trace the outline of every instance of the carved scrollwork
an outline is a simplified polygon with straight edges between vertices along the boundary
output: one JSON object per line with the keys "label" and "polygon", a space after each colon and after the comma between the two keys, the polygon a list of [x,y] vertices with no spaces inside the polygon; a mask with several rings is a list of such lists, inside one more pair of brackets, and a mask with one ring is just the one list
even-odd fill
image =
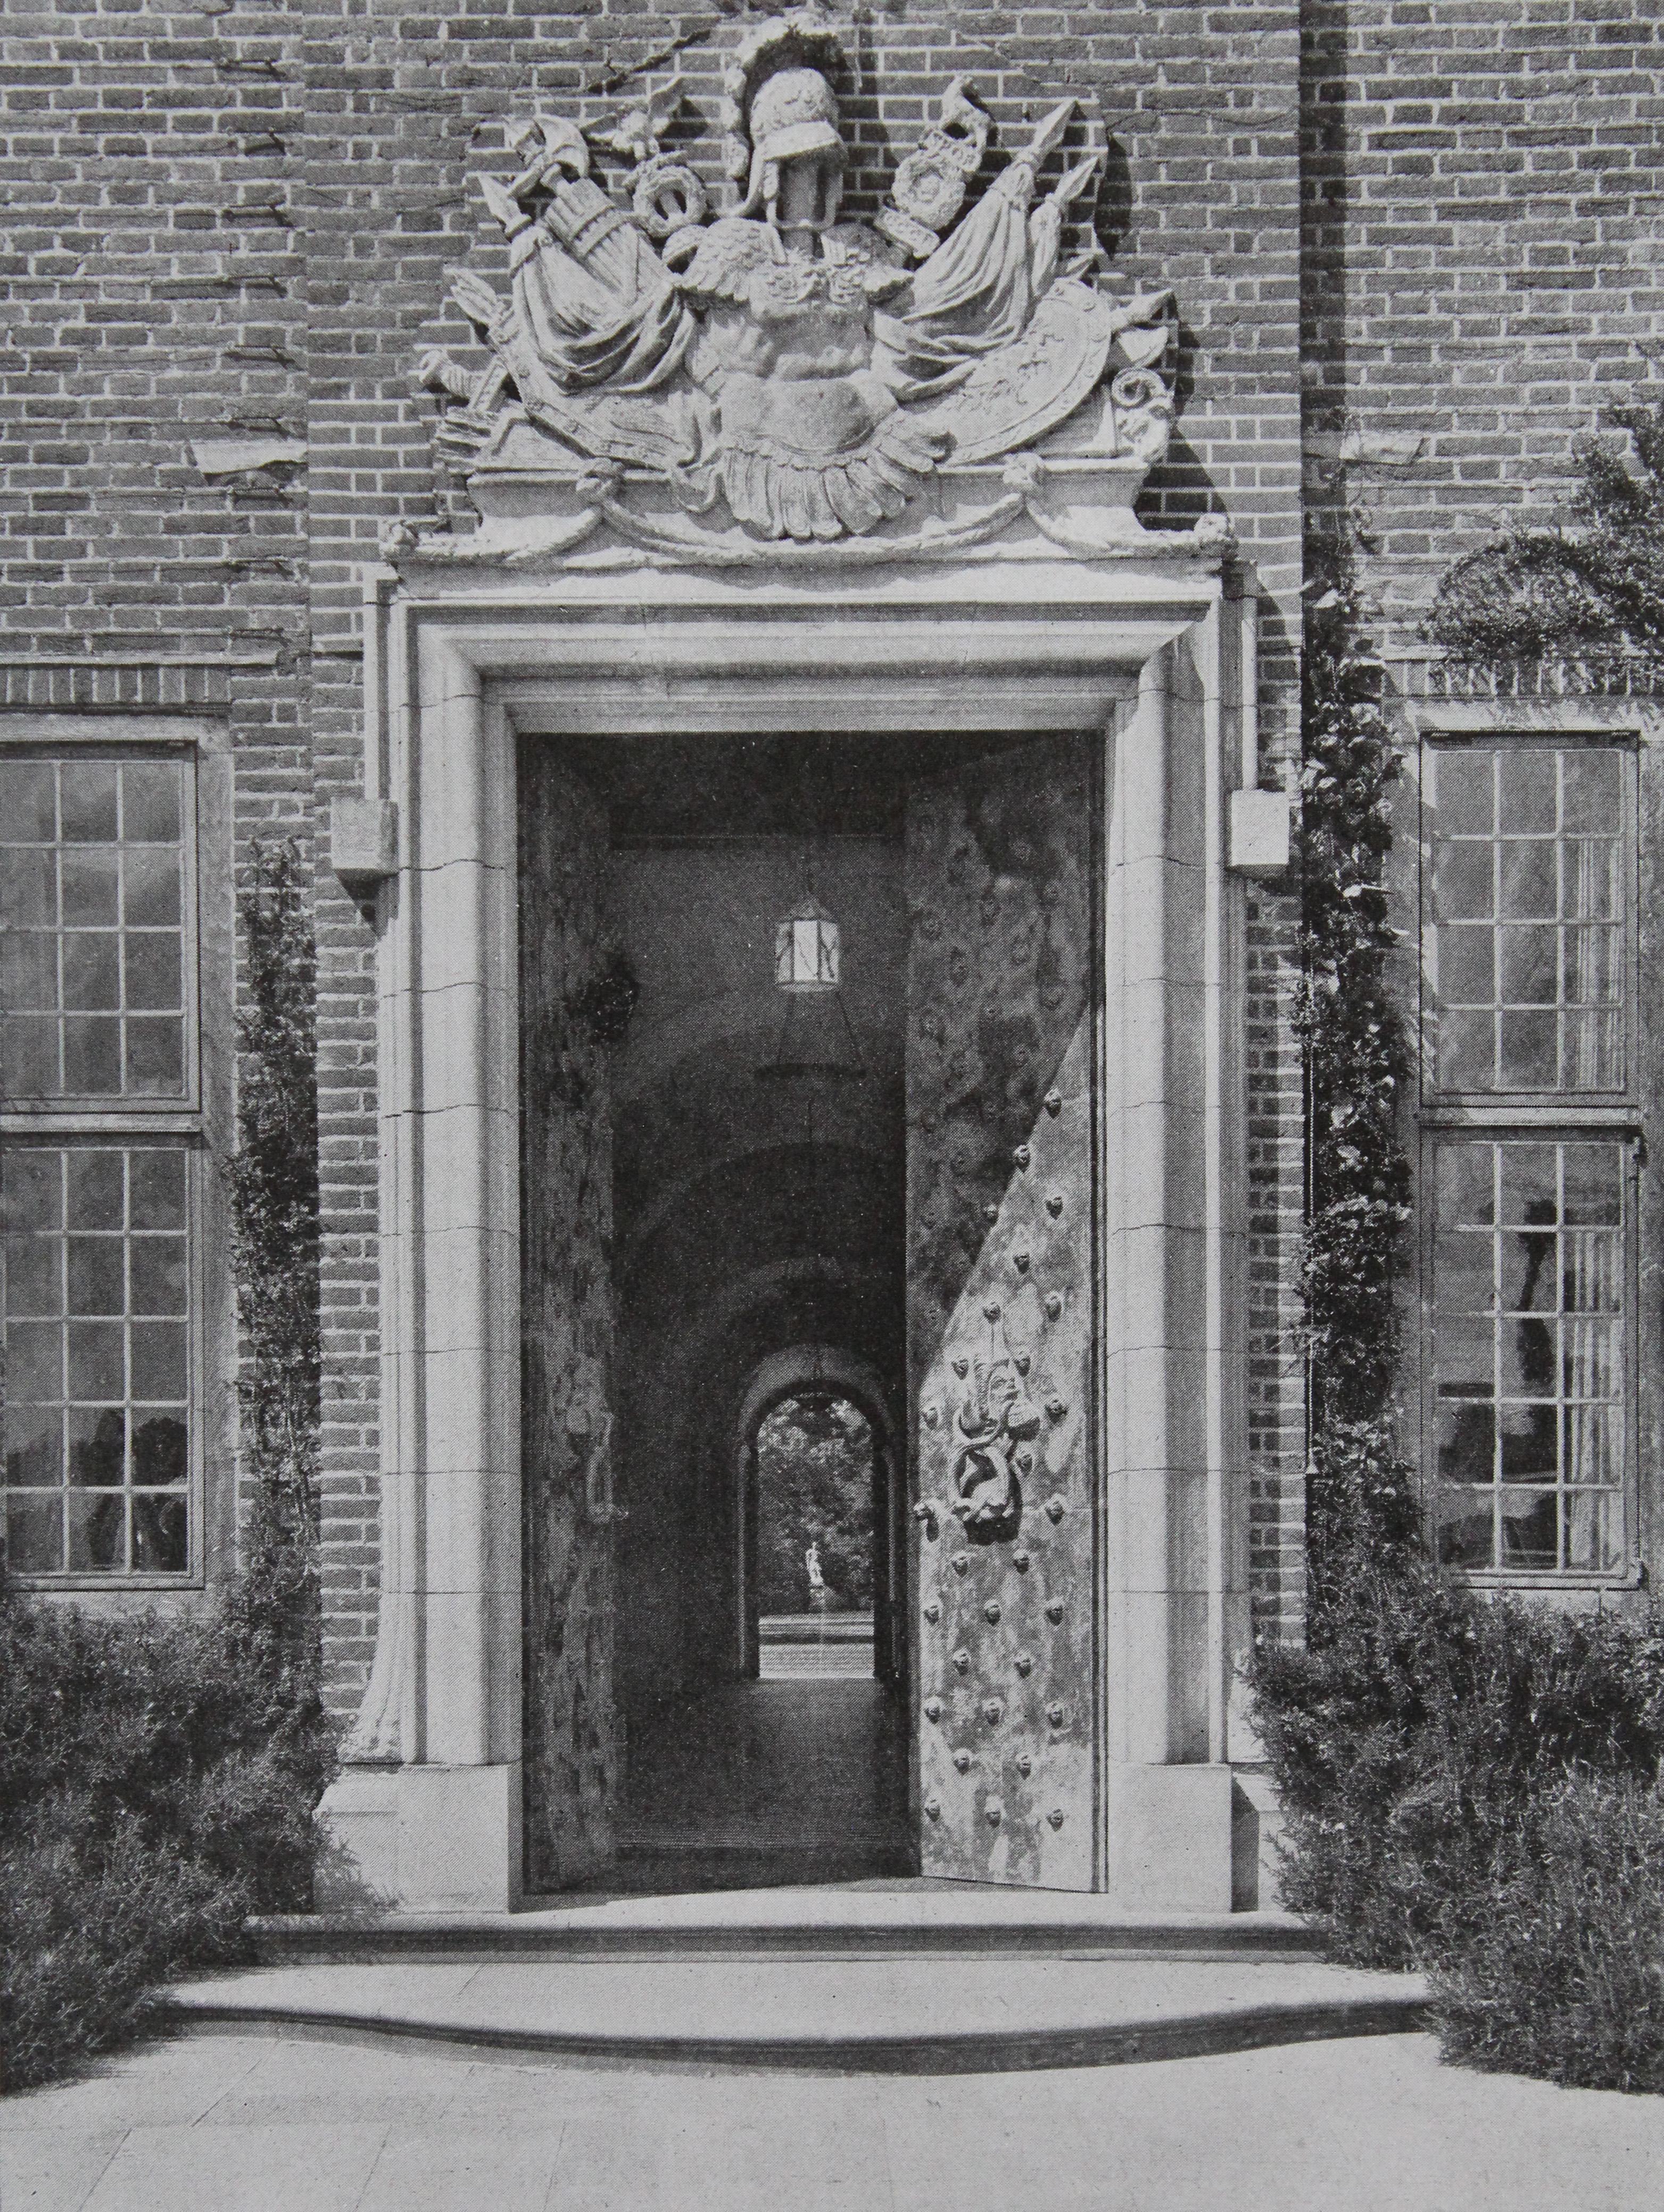
{"label": "carved scrollwork", "polygon": [[[1058,273],[1064,221],[1097,173],[1100,155],[1064,159],[1076,103],[1054,108],[976,198],[968,198],[990,149],[991,121],[963,78],[949,82],[934,121],[900,164],[877,228],[838,219],[846,155],[835,86],[849,71],[835,29],[811,9],[759,24],[738,47],[725,78],[726,164],[739,205],[714,218],[698,170],[661,143],[683,104],[680,76],[588,135],[568,119],[539,113],[508,129],[516,173],[479,181],[509,247],[509,296],[466,270],[455,275],[452,295],[490,349],[490,365],[476,374],[436,349],[424,354],[419,381],[440,403],[439,457],[474,480],[500,465],[522,487],[539,472],[568,483],[582,464],[605,464],[655,480],[713,543],[820,546],[887,532],[942,467],[1015,456],[1095,409],[1084,451],[1151,462],[1165,447],[1172,404],[1156,364],[1166,345],[1167,295],[1115,308],[1084,276],[1095,253]],[[1036,479],[1020,474],[1003,488],[999,527],[1034,502]],[[677,547],[698,534],[637,514],[625,534]],[[615,483],[594,507],[611,529],[631,510],[627,489]],[[934,542],[978,542],[981,524],[966,519],[938,529]],[[591,145],[631,166],[617,187],[601,181]]]}

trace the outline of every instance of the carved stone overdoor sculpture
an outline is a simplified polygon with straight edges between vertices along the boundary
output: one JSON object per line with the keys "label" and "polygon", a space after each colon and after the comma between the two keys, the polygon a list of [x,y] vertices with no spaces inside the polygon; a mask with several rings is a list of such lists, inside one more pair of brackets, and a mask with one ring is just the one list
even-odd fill
{"label": "carved stone overdoor sculpture", "polygon": [[508,295],[471,269],[454,272],[452,296],[490,349],[480,371],[430,348],[420,374],[440,404],[436,455],[466,480],[482,527],[466,537],[394,529],[389,551],[513,569],[604,556],[621,542],[658,561],[844,568],[960,551],[1009,535],[1091,556],[1191,552],[1225,534],[1214,516],[1185,531],[1147,532],[1131,511],[1146,472],[1165,451],[1174,412],[1165,368],[1176,322],[1169,291],[1131,295],[1099,285],[1102,252],[1082,222],[1105,151],[1072,98],[996,146],[991,117],[965,76],[943,87],[937,116],[900,162],[875,223],[839,220],[848,147],[836,87],[853,80],[838,27],[808,7],[753,28],[728,61],[722,122],[733,204],[719,214],[696,169],[663,151],[660,137],[683,104],[678,77],[606,128],[539,112],[504,124],[517,173],[478,182],[509,247]]}
{"label": "carved stone overdoor sculpture", "polygon": [[[747,29],[729,58],[722,125],[732,202],[664,140],[682,88],[661,83],[608,126],[535,113],[509,129],[513,173],[480,184],[509,246],[507,290],[466,270],[454,293],[486,343],[485,366],[429,356],[438,455],[466,479],[478,531],[392,529],[369,605],[366,796],[397,805],[399,864],[381,902],[382,1586],[375,1666],[325,1816],[373,1888],[424,1905],[511,1905],[528,1882],[572,1878],[607,1850],[606,1416],[604,1297],[521,1297],[557,1197],[601,1280],[600,1091],[535,1011],[573,1003],[550,970],[582,957],[542,943],[515,993],[515,736],[539,731],[1004,730],[1025,739],[915,793],[908,836],[914,918],[908,1006],[910,1359],[920,1845],[928,1871],[1111,1893],[1131,1907],[1219,1910],[1230,1898],[1229,1669],[1245,1639],[1239,895],[1226,872],[1226,802],[1256,783],[1251,624],[1233,607],[1224,518],[1146,529],[1132,506],[1171,429],[1172,295],[1118,289],[1080,216],[1104,141],[1072,101],[1029,124],[954,79],[866,223],[838,219],[846,154],[838,95],[859,83],[834,26],[808,9]],[[539,1102],[520,1152],[520,1051]],[[577,885],[548,926],[585,933]]]}
{"label": "carved stone overdoor sculpture", "polygon": [[1083,1890],[1094,1886],[1094,1535],[1099,1468],[1093,1383],[1096,1011],[1091,739],[1073,735],[1021,746],[917,788],[909,799],[906,858],[910,931],[907,1022],[909,1370],[916,1455],[919,1816],[922,1869],[927,1875]]}

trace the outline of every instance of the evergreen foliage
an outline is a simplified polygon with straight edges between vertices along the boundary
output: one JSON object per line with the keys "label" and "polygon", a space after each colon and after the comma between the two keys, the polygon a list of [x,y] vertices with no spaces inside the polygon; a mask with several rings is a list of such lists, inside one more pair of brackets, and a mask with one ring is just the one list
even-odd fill
{"label": "evergreen foliage", "polygon": [[1491,1934],[1496,1892],[1523,1847],[1542,1791],[1577,1776],[1647,1785],[1664,1751],[1664,1619],[1547,1613],[1509,1601],[1486,1602],[1413,1556],[1372,1570],[1362,1563],[1350,1595],[1330,1608],[1327,1640],[1317,1649],[1280,1647],[1259,1655],[1257,1719],[1277,1780],[1293,1845],[1283,1886],[1290,1905],[1326,1923],[1335,1955],[1359,1965],[1454,1964],[1469,1942]]}
{"label": "evergreen foliage", "polygon": [[1425,627],[1452,661],[1487,665],[1590,653],[1622,655],[1654,667],[1664,666],[1664,400],[1650,405],[1615,408],[1608,418],[1612,427],[1629,434],[1634,461],[1599,437],[1582,441],[1577,451],[1577,484],[1569,517],[1562,526],[1518,528],[1455,564],[1440,584]]}
{"label": "evergreen foliage", "polygon": [[1383,874],[1391,842],[1390,793],[1400,771],[1398,752],[1379,709],[1379,671],[1360,643],[1354,556],[1349,530],[1315,531],[1308,539],[1309,598],[1303,676],[1302,823],[1300,838],[1302,974],[1295,1012],[1307,1074],[1308,1195],[1301,1269],[1310,1370],[1312,1428],[1307,1510],[1313,1638],[1323,1640],[1328,1606],[1348,1584],[1360,1552],[1372,1562],[1415,1543],[1418,1523],[1412,1489],[1393,1437],[1393,1400],[1402,1350],[1398,1293],[1407,1264],[1409,1170],[1398,1119],[1410,1059],[1402,1017],[1392,996],[1389,966],[1397,942]]}
{"label": "evergreen foliage", "polygon": [[274,1628],[259,1585],[246,1581],[212,1620],[107,1619],[0,1593],[0,2045],[6,2088],[25,2087],[144,2028],[153,2015],[153,1985],[174,1973],[241,1956],[242,1920],[251,1910],[298,1910],[308,1905],[314,1840],[310,1812],[327,1778],[332,1749],[297,1687],[287,1632]]}
{"label": "evergreen foliage", "polygon": [[1536,2074],[1567,2085],[1664,2094],[1664,1804],[1655,1790],[1630,1777],[1576,1775],[1543,1786],[1489,1870],[1490,1909],[1433,1968],[1432,1996],[1446,2055],[1476,2068]]}
{"label": "evergreen foliage", "polygon": [[241,1534],[242,1571],[212,1619],[97,1619],[70,1607],[26,1602],[0,1589],[0,2048],[9,2088],[40,2081],[143,2029],[154,2015],[154,1984],[172,1974],[239,1956],[247,1913],[308,1906],[316,1838],[311,1814],[334,1764],[320,1697],[316,1465],[320,1379],[317,1135],[313,946],[297,854],[289,844],[255,850],[252,883],[240,903],[247,961],[238,1151],[229,1170],[237,1293],[245,1350],[241,1390],[248,1505]]}
{"label": "evergreen foliage", "polygon": [[241,1390],[244,1455],[253,1490],[256,1540],[309,1557],[316,1540],[316,1462],[321,1364],[319,1314],[319,1194],[315,1021],[315,961],[297,850],[288,842],[254,848],[252,879],[239,902],[246,965],[244,1002],[239,1022],[238,1147],[229,1170],[234,1224],[236,1292],[246,1353]]}
{"label": "evergreen foliage", "polygon": [[240,1385],[247,1504],[241,1533],[241,1576],[228,1620],[240,1621],[250,1662],[269,1696],[273,1726],[317,1779],[311,1802],[322,1792],[331,1754],[322,1699],[317,1469],[321,1367],[314,947],[299,857],[293,842],[253,847],[251,878],[239,902],[247,973],[239,1029],[238,1147],[229,1165],[235,1282],[245,1352]]}

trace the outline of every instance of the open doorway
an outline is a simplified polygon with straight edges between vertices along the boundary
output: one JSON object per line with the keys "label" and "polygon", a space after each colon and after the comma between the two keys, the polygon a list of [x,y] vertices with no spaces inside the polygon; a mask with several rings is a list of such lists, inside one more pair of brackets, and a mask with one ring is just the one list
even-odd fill
{"label": "open doorway", "polygon": [[[1070,752],[987,731],[904,738],[893,733],[521,740],[522,1125],[557,1137],[522,1146],[526,1343],[527,1693],[528,1887],[539,1833],[578,1793],[608,1808],[603,1878],[637,1887],[856,1877],[917,1867],[919,1841],[910,1810],[910,1674],[919,1638],[905,1468],[911,1397],[954,1316],[1031,1155],[1088,1126],[1053,1084],[1080,1023],[1088,931],[1058,885],[1057,822],[1084,822],[1088,793]],[[1084,1394],[1068,1386],[1045,1437],[975,1432],[977,1468],[998,1447],[999,1468],[960,1486],[970,1542],[1012,1545],[1021,1509],[990,1519],[984,1489],[1014,1500],[1073,1434]],[[1049,1182],[1033,1249],[1013,1260],[1012,1310],[1038,1345],[1051,1310],[1090,1312],[1083,1289],[1038,1292],[1060,1195]],[[990,1389],[985,1316],[950,1364],[969,1391]],[[560,915],[561,945],[540,965],[525,952],[546,912]]]}
{"label": "open doorway", "polygon": [[876,1681],[894,1691],[902,1680],[904,1655],[897,1650],[898,1594],[905,1571],[897,1545],[902,1504],[891,1394],[874,1366],[835,1346],[806,1343],[765,1358],[750,1380],[736,1425],[734,1463],[739,1508],[736,1594],[741,1618],[742,1672],[758,1681]]}
{"label": "open doorway", "polygon": [[871,1678],[874,1673],[874,1602],[875,1439],[871,1420],[850,1398],[806,1391],[779,1401],[761,1417],[749,1439],[748,1455],[755,1488],[755,1609],[759,1680]]}

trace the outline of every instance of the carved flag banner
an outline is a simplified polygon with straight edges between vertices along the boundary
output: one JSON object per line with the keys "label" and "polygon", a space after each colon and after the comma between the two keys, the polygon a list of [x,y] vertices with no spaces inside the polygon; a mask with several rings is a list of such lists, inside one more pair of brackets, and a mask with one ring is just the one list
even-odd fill
{"label": "carved flag banner", "polygon": [[[976,193],[991,122],[963,76],[944,87],[938,116],[899,165],[875,224],[838,219],[849,155],[833,81],[850,73],[838,32],[807,9],[761,24],[741,45],[728,70],[722,121],[737,204],[713,216],[704,184],[661,143],[681,102],[678,77],[594,140],[568,118],[541,115],[506,126],[521,167],[510,181],[478,180],[509,245],[509,296],[469,270],[456,273],[452,295],[488,347],[489,365],[473,373],[436,349],[423,356],[421,379],[441,401],[436,452],[466,480],[484,526],[470,537],[395,532],[389,556],[520,565],[564,559],[610,535],[657,557],[727,564],[824,547],[833,560],[929,555],[984,543],[1017,526],[1075,556],[1217,551],[1217,526],[1150,533],[1131,512],[1147,470],[1165,451],[1174,407],[1162,370],[1173,322],[1170,292],[1112,298],[1094,279],[1099,248],[1060,268],[1065,223],[1095,185],[1103,150],[1080,148],[1083,125],[1073,99],[1053,107]],[[596,146],[632,165],[611,191],[597,179]]]}

